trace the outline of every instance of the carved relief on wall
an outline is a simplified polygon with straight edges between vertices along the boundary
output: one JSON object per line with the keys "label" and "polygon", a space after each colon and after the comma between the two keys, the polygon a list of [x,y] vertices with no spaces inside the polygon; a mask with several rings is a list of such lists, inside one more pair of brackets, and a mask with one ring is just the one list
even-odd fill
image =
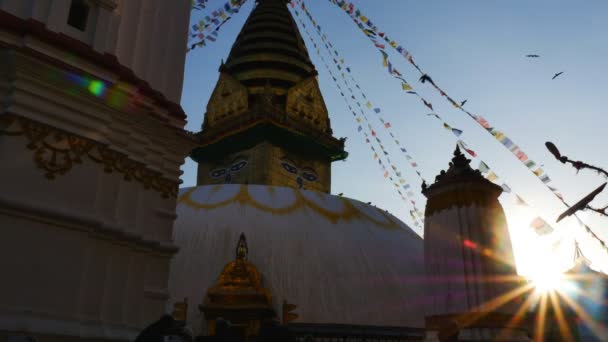
{"label": "carved relief on wall", "polygon": [[27,148],[33,151],[34,160],[37,166],[45,172],[45,176],[50,179],[63,175],[70,171],[74,165],[82,163],[85,157],[94,162],[103,165],[105,172],[110,173],[115,171],[121,173],[126,181],[134,180],[139,182],[147,189],[152,189],[161,193],[163,197],[177,197],[178,183],[165,178],[159,173],[149,169],[142,163],[131,160],[126,155],[112,150],[106,146],[89,139],[77,136],[67,132],[24,118],[12,115],[3,115],[0,121],[0,136],[25,136],[28,141]]}
{"label": "carved relief on wall", "polygon": [[301,167],[296,165],[292,160],[286,157],[280,158],[281,167],[295,179],[299,189],[306,189],[305,185],[308,183],[312,183],[316,182],[319,178],[317,172],[313,168],[306,166]]}
{"label": "carved relief on wall", "polygon": [[287,101],[287,112],[295,117],[305,119],[313,125],[323,131],[328,130],[328,112],[323,99],[316,77],[311,77],[297,84],[288,90]]}
{"label": "carved relief on wall", "polygon": [[207,111],[205,115],[205,120],[206,124],[212,126],[219,121],[226,119],[245,112],[248,108],[248,92],[246,87],[233,77],[226,73],[221,73],[218,83],[212,94],[207,106]]}
{"label": "carved relief on wall", "polygon": [[248,163],[247,157],[243,156],[238,156],[227,165],[218,167],[210,171],[209,175],[213,181],[220,183],[231,183],[234,175],[238,173],[246,167]]}

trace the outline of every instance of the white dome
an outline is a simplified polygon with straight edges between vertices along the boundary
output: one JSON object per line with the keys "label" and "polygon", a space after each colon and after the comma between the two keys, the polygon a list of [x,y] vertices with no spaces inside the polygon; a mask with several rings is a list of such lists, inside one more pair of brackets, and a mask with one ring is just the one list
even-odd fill
{"label": "white dome", "polygon": [[182,301],[186,296],[190,304],[189,323],[197,329],[202,319],[197,309],[209,287],[213,285],[225,265],[235,259],[235,247],[241,232],[245,233],[249,248],[249,261],[255,265],[264,277],[264,286],[271,290],[276,313],[280,315],[280,305],[284,299],[298,306],[296,312],[300,316],[294,323],[309,323],[396,326],[419,328],[424,327],[424,281],[423,240],[397,218],[375,207],[350,199],[313,191],[301,191],[284,187],[227,184],[194,187],[180,190],[174,239],[180,250],[172,261],[169,288],[172,302]]}

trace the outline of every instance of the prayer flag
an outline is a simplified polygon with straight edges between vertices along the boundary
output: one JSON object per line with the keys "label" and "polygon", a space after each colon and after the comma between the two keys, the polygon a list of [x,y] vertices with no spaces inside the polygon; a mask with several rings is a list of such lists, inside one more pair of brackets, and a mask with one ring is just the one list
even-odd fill
{"label": "prayer flag", "polygon": [[516,198],[516,204],[518,205],[527,206],[527,204],[519,195],[515,194]]}
{"label": "prayer flag", "polygon": [[381,109],[379,108],[374,108],[374,112],[376,113],[380,113],[381,111]]}
{"label": "prayer flag", "polygon": [[404,82],[402,82],[402,89],[406,91],[412,90],[413,89],[408,83]]}
{"label": "prayer flag", "polygon": [[467,153],[473,157],[475,157],[478,155],[472,150],[467,148],[466,144],[462,140],[458,140],[458,145],[464,149]]}
{"label": "prayer flag", "polygon": [[541,217],[536,217],[530,224],[530,226],[537,234],[542,236],[551,233],[554,229],[545,222]]}
{"label": "prayer flag", "polygon": [[383,56],[383,65],[384,67],[388,67],[389,64],[388,59],[388,55],[385,51],[381,50],[380,51]]}
{"label": "prayer flag", "polygon": [[490,171],[490,172],[487,176],[486,178],[490,181],[493,182],[497,179],[498,179],[498,177],[494,172]]}
{"label": "prayer flag", "polygon": [[483,118],[484,117],[479,116],[475,116],[474,119],[483,127],[487,129],[491,128],[491,127],[488,121]]}
{"label": "prayer flag", "polygon": [[386,128],[390,128],[391,126],[390,122],[386,122],[385,125]]}
{"label": "prayer flag", "polygon": [[482,161],[481,160],[478,168],[481,173],[484,174],[490,170],[489,166],[484,162]]}
{"label": "prayer flag", "polygon": [[460,137],[460,136],[463,132],[464,131],[454,128],[452,128],[452,132],[455,136]]}
{"label": "prayer flag", "polygon": [[423,102],[425,106],[426,106],[430,109],[433,110],[433,108],[432,104],[428,102],[424,99],[422,99]]}

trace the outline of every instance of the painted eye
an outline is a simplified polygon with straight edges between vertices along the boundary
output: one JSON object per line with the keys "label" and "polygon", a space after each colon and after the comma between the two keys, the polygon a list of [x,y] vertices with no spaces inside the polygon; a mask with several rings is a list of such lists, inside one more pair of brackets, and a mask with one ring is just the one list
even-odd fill
{"label": "painted eye", "polygon": [[210,176],[213,178],[218,178],[224,176],[226,173],[226,169],[216,169],[210,172]]}
{"label": "painted eye", "polygon": [[295,174],[299,173],[298,172],[298,169],[292,165],[286,162],[282,162],[281,164],[284,169],[288,172]]}
{"label": "painted eye", "polygon": [[313,182],[317,180],[318,178],[316,174],[312,172],[308,171],[304,171],[302,172],[302,176],[306,181],[311,182]]}
{"label": "painted eye", "polygon": [[235,163],[230,167],[230,171],[233,172],[237,172],[244,168],[247,164],[248,163],[246,160],[242,160]]}

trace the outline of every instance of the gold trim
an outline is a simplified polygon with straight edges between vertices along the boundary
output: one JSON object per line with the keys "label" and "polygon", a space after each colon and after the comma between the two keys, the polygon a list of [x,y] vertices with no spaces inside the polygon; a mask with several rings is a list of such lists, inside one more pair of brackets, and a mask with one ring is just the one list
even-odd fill
{"label": "gold trim", "polygon": [[102,144],[23,117],[10,114],[4,114],[0,128],[0,136],[25,136],[28,141],[26,147],[33,151],[34,160],[37,166],[45,172],[45,177],[51,180],[70,171],[75,164],[81,164],[83,157],[87,156],[92,161],[98,164],[103,164],[105,173],[117,172],[123,174],[125,181],[135,180],[143,184],[145,189],[152,189],[160,193],[164,198],[177,197],[179,183],[165,178],[158,172],[150,170],[142,163],[129,159],[127,155],[115,151]]}
{"label": "gold trim", "polygon": [[[340,220],[350,221],[348,220],[362,219],[373,223],[378,226],[389,229],[398,229],[399,225],[395,219],[380,209],[374,209],[387,220],[383,222],[378,220],[365,213],[345,198],[336,198],[342,203],[343,207],[342,211],[335,212],[325,208],[309,199],[299,190],[288,188],[294,193],[295,197],[294,202],[285,207],[279,208],[274,208],[263,204],[256,201],[250,193],[247,185],[240,185],[239,190],[236,194],[225,200],[215,203],[202,203],[194,200],[191,195],[200,187],[194,187],[188,190],[178,198],[178,203],[182,203],[195,210],[205,210],[209,211],[224,207],[233,203],[238,203],[242,205],[248,205],[262,211],[276,215],[284,215],[289,214],[299,209],[306,208],[310,209],[335,224]],[[275,192],[270,187],[268,187],[269,191]],[[217,191],[215,187],[211,189]]]}

